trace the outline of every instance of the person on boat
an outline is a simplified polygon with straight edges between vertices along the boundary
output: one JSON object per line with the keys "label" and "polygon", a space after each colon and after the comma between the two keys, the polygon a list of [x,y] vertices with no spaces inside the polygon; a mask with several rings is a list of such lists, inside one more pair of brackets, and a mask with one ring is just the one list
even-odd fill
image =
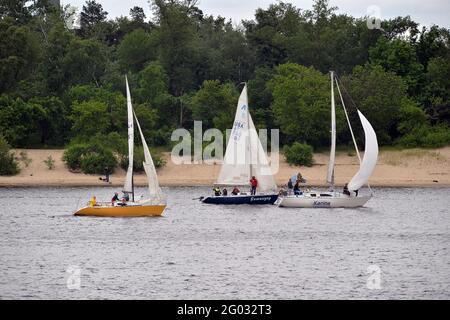
{"label": "person on boat", "polygon": [[297,181],[299,181],[301,183],[306,183],[306,181],[303,177],[301,173],[299,172],[297,176]]}
{"label": "person on boat", "polygon": [[113,206],[116,201],[120,201],[118,194],[118,192],[115,192],[115,193],[111,201],[111,202]]}
{"label": "person on boat", "polygon": [[293,186],[294,188],[292,181],[290,177],[287,184],[288,194],[292,194]]}
{"label": "person on boat", "polygon": [[299,183],[300,183],[298,179],[295,184],[293,189],[294,193],[294,195],[302,195],[303,193],[300,189]]}
{"label": "person on boat", "polygon": [[286,185],[283,185],[280,190],[278,194],[280,196],[286,196],[288,195],[288,191],[286,189]]}
{"label": "person on boat", "polygon": [[129,193],[125,192],[123,194],[122,200],[125,200],[126,202],[130,201],[130,198]]}
{"label": "person on boat", "polygon": [[252,176],[252,179],[250,180],[251,190],[251,195],[256,195],[257,185],[258,187],[258,181],[255,176]]}
{"label": "person on boat", "polygon": [[124,197],[121,202],[117,203],[118,206],[123,206],[121,207],[126,206],[127,206],[127,203]]}
{"label": "person on boat", "polygon": [[92,196],[89,202],[89,205],[92,207],[97,206],[97,201],[95,196]]}
{"label": "person on boat", "polygon": [[231,194],[235,196],[238,195],[239,195],[240,191],[236,186],[235,186],[232,191]]}
{"label": "person on boat", "polygon": [[222,191],[222,195],[225,196],[229,195],[228,194],[228,191],[225,187]]}
{"label": "person on boat", "polygon": [[216,187],[214,187],[213,190],[215,196],[218,197],[216,196],[221,196],[221,192],[220,188]]}
{"label": "person on boat", "polygon": [[343,194],[348,195],[346,196],[350,196],[350,193],[348,189],[348,185],[347,182],[344,186],[343,190]]}

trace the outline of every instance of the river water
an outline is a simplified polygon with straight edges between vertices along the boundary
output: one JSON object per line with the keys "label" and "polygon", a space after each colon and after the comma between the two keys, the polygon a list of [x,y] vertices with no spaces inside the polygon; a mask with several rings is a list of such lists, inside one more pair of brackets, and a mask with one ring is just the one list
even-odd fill
{"label": "river water", "polygon": [[109,200],[115,190],[108,188],[15,188],[1,190],[0,211],[0,299],[37,299],[450,299],[450,189],[375,189],[376,196],[362,209],[289,209],[272,206],[225,206],[204,205],[193,199],[210,192],[205,188],[175,188],[163,189],[168,195],[169,206],[162,218],[89,218],[72,216],[73,212],[93,195],[99,200]]}

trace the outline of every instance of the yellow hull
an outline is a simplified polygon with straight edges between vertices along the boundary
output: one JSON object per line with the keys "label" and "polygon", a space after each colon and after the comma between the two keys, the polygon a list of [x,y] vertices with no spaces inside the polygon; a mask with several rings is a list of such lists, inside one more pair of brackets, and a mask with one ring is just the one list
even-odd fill
{"label": "yellow hull", "polygon": [[108,207],[104,206],[92,207],[86,207],[81,209],[74,213],[75,216],[86,216],[109,217],[136,217],[157,216],[161,216],[166,207],[165,205],[145,205],[147,206],[142,206]]}

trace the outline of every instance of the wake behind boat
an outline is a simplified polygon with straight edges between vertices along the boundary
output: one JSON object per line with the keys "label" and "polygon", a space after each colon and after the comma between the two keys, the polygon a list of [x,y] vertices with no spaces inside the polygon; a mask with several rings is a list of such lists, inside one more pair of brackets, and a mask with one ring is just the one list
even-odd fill
{"label": "wake behind boat", "polygon": [[239,192],[236,194],[219,195],[220,192],[214,196],[202,197],[200,199],[203,203],[212,204],[237,205],[246,204],[254,205],[257,204],[274,204],[278,197],[275,192],[277,188],[268,159],[259,138],[248,107],[247,85],[245,84],[239,99],[232,131],[227,146],[224,159],[218,179],[214,186],[219,187],[223,187],[250,188],[250,180],[256,180],[258,194],[250,192]]}
{"label": "wake behind boat", "polygon": [[[365,152],[362,162],[359,152],[340,89],[337,79],[335,79],[333,71],[331,73],[331,147],[329,164],[328,168],[327,181],[330,186],[331,191],[327,192],[308,192],[298,195],[291,195],[280,197],[277,204],[281,207],[314,208],[351,208],[364,206],[371,198],[372,194],[364,196],[359,196],[359,189],[367,183],[376,165],[378,156],[378,145],[376,133],[369,122],[362,113],[358,109],[358,114],[362,124],[365,135]],[[343,192],[338,192],[334,190],[334,176],[335,162],[336,140],[336,121],[334,91],[334,85],[335,81],[337,86],[346,117],[360,164],[360,169],[345,187]]]}
{"label": "wake behind boat", "polygon": [[[133,217],[156,216],[161,216],[166,207],[165,198],[159,185],[155,167],[148,146],[146,142],[138,120],[132,106],[128,80],[126,79],[127,102],[128,122],[128,148],[129,153],[128,157],[129,163],[125,182],[123,192],[132,196],[132,201],[115,202],[107,203],[101,203],[91,202],[90,205],[80,209],[73,215],[80,216],[120,217]],[[147,178],[150,197],[139,201],[134,201],[135,193],[133,179],[134,143],[134,118],[137,124],[143,146],[145,160],[143,164]]]}

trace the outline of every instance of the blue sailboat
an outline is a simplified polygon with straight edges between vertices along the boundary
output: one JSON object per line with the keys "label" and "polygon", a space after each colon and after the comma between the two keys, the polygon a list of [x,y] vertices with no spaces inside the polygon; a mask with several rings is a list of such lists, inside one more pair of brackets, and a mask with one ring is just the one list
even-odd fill
{"label": "blue sailboat", "polygon": [[[242,191],[235,195],[230,194],[224,195],[201,197],[200,199],[203,203],[210,204],[236,205],[245,204],[253,205],[270,204],[274,204],[278,197],[277,191],[277,186],[266,154],[259,138],[248,107],[247,85],[245,85],[240,96],[237,107],[234,123],[228,143],[220,173],[215,186],[221,188],[225,187],[238,188]],[[253,176],[258,181],[257,194],[251,194],[250,189],[250,181]]]}

